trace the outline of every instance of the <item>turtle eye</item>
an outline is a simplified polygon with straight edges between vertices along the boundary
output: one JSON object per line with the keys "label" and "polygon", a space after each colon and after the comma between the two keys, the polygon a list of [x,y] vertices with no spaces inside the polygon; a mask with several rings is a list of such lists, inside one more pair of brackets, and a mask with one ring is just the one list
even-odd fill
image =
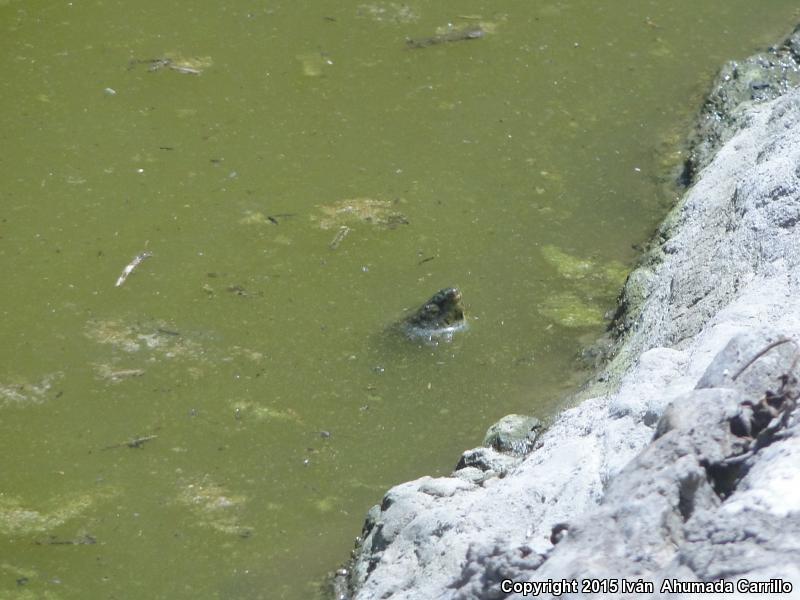
{"label": "turtle eye", "polygon": [[428,316],[432,316],[440,313],[440,308],[437,304],[431,303],[427,303],[424,308],[424,313]]}

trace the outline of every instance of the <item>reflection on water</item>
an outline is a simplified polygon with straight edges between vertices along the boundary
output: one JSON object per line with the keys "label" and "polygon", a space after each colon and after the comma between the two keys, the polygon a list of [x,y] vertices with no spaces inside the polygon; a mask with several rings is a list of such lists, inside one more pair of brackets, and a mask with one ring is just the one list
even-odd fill
{"label": "reflection on water", "polygon": [[[185,5],[113,2],[46,4],[0,2],[3,78],[0,214],[0,270],[4,275],[0,344],[0,590],[23,597],[308,598],[347,552],[367,509],[393,483],[425,474],[449,473],[461,450],[479,444],[489,424],[510,412],[548,417],[580,379],[574,364],[581,345],[599,336],[636,251],[674,198],[663,180],[704,83],[723,60],[774,40],[792,22],[793,2],[775,1],[769,14],[744,0],[697,3],[507,2],[499,9],[486,3],[350,2]],[[471,327],[436,347],[391,334],[391,326],[447,285],[460,288]]]}

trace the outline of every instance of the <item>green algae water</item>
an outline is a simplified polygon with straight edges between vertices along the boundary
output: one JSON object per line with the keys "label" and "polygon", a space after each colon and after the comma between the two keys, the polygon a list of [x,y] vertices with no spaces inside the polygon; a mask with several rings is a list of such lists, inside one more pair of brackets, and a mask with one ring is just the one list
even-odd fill
{"label": "green algae water", "polygon": [[[679,160],[679,141],[712,75],[724,60],[745,55],[780,38],[798,17],[794,2],[572,2],[218,2],[214,3],[32,2],[0,0],[0,133],[4,151],[0,157],[0,598],[308,598],[317,594],[323,577],[345,559],[368,508],[394,483],[426,474],[448,474],[462,450],[479,444],[488,425],[511,411],[548,417],[576,384],[576,355],[600,334],[635,255],[674,199],[663,179]],[[443,286],[462,290],[471,327],[438,347],[411,344],[393,334],[390,326]],[[116,286],[136,256],[142,261]]]}

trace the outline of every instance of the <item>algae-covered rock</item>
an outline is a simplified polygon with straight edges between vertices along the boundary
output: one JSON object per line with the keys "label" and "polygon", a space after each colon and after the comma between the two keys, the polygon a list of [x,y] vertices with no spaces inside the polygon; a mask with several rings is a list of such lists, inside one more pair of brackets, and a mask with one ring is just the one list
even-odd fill
{"label": "algae-covered rock", "polygon": [[519,464],[523,457],[532,451],[539,435],[543,430],[543,424],[536,417],[514,414],[503,417],[489,428],[483,441],[483,447],[476,448],[463,452],[456,466],[452,476],[477,485],[482,485],[489,479],[504,476]]}
{"label": "algae-covered rock", "polygon": [[653,274],[651,270],[643,266],[630,273],[622,292],[612,328],[616,335],[620,335],[631,328],[635,322],[648,295],[653,278]]}
{"label": "algae-covered rock", "polygon": [[543,427],[542,423],[537,417],[515,414],[505,416],[489,428],[483,441],[484,445],[500,452],[517,456],[528,454],[532,449]]}
{"label": "algae-covered rock", "polygon": [[689,144],[690,152],[679,180],[686,185],[693,183],[697,173],[711,162],[718,149],[744,125],[747,111],[754,105],[775,99],[800,83],[800,25],[780,44],[745,59],[726,63],[719,72],[702,108]]}
{"label": "algae-covered rock", "polygon": [[477,480],[471,477],[466,478],[474,483],[479,483],[487,478],[503,475],[520,462],[517,458],[498,451],[490,447],[482,447],[469,450],[464,452],[460,458],[455,468],[455,473],[467,469],[476,469],[480,471],[482,475]]}

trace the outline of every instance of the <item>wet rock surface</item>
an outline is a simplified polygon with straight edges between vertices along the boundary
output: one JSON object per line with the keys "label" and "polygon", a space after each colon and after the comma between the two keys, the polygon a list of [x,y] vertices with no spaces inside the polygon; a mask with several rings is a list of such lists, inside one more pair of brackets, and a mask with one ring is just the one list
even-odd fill
{"label": "wet rock surface", "polygon": [[[758,104],[736,104],[733,129],[719,136],[719,149],[666,222],[655,259],[630,276],[635,309],[626,313],[620,350],[600,378],[605,385],[595,396],[562,413],[522,456],[517,457],[486,447],[467,452],[454,476],[434,479],[428,477],[396,486],[371,510],[351,563],[338,579],[338,595],[356,599],[523,598],[501,590],[502,580],[531,581],[601,578],[653,581],[654,593],[614,593],[614,598],[679,597],[659,590],[662,581],[766,581],[774,577],[794,584],[794,598],[800,591],[800,422],[796,408],[800,383],[800,286],[800,90]],[[783,51],[794,57],[794,42],[787,42]],[[567,592],[562,598],[583,597]]]}
{"label": "wet rock surface", "polygon": [[789,37],[780,44],[740,61],[731,61],[725,64],[717,76],[702,108],[693,134],[690,140],[690,152],[680,179],[684,185],[692,184],[698,173],[710,163],[718,149],[740,129],[745,122],[747,111],[752,105],[775,99],[800,83],[800,25]]}

